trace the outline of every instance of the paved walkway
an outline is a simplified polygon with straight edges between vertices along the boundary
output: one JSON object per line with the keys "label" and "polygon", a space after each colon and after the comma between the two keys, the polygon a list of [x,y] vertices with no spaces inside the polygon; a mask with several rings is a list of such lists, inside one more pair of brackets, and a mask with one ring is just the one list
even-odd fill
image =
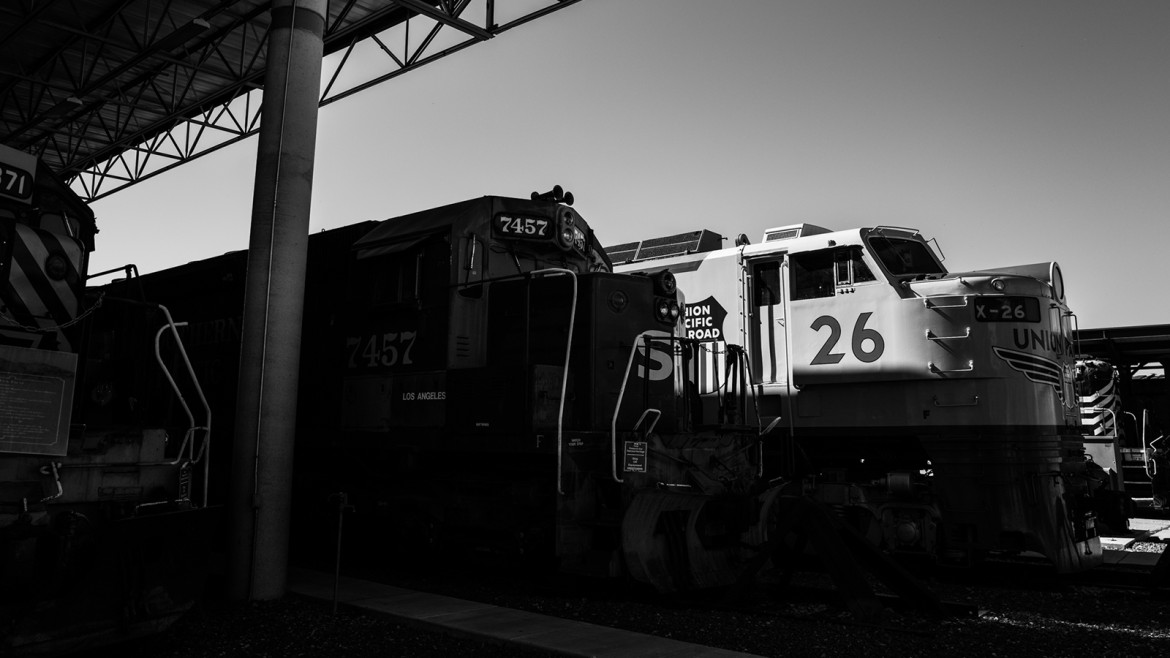
{"label": "paved walkway", "polygon": [[1136,518],[1130,520],[1130,530],[1136,534],[1132,537],[1102,537],[1102,546],[1105,550],[1105,559],[1108,564],[1118,564],[1152,566],[1156,564],[1161,554],[1148,552],[1138,552],[1127,550],[1134,544],[1140,542],[1170,542],[1170,520],[1158,519],[1144,519]]}
{"label": "paved walkway", "polygon": [[[338,587],[338,603],[389,615],[404,622],[457,635],[502,643],[512,643],[569,656],[608,658],[642,658],[684,656],[702,658],[749,658],[753,655],[735,652],[597,625],[409,590],[343,576]],[[1154,519],[1132,519],[1130,526],[1137,536],[1122,538],[1102,538],[1107,563],[1154,566],[1161,554],[1125,550],[1135,542],[1170,541],[1170,521]],[[302,569],[291,569],[287,585],[291,592],[331,602],[334,596],[333,574]]]}
{"label": "paved walkway", "polygon": [[[752,654],[735,652],[597,625],[409,590],[342,576],[338,590],[339,603],[392,616],[404,622],[462,636],[503,643],[511,643],[570,656],[609,658],[642,658],[686,656],[700,658],[752,658]],[[334,579],[332,574],[302,569],[289,569],[288,591],[332,602],[334,595]]]}

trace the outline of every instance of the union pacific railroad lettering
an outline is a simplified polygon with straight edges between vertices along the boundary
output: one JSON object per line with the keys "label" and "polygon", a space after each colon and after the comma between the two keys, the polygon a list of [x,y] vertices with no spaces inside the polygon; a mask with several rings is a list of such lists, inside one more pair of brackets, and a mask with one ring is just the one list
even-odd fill
{"label": "union pacific railroad lettering", "polygon": [[1013,332],[1013,343],[1016,348],[1037,351],[1045,351],[1053,353],[1058,357],[1067,354],[1072,354],[1074,350],[1073,343],[1067,336],[1046,330],[1040,330],[1016,328]]}
{"label": "union pacific railroad lettering", "polygon": [[727,312],[713,296],[709,297],[699,302],[685,305],[684,314],[684,327],[687,338],[702,341],[718,341],[724,339],[724,322]]}

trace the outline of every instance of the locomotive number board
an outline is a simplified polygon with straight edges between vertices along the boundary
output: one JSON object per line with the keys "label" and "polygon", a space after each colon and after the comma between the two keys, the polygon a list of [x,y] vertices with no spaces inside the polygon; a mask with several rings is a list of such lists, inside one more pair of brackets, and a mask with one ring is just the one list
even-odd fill
{"label": "locomotive number board", "polygon": [[4,163],[0,163],[0,197],[6,197],[26,202],[32,196],[33,180],[31,174],[17,167]]}
{"label": "locomotive number board", "polygon": [[976,320],[982,322],[1040,322],[1040,307],[1038,298],[1028,297],[1004,296],[1000,297],[976,297],[973,305]]}
{"label": "locomotive number board", "polygon": [[549,218],[502,213],[496,215],[493,219],[493,232],[498,235],[511,238],[537,240],[552,240],[554,233],[553,221]]}

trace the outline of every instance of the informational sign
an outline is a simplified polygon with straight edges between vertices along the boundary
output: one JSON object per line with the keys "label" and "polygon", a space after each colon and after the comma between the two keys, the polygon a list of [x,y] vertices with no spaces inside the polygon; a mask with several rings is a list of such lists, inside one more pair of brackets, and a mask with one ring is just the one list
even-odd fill
{"label": "informational sign", "polygon": [[76,378],[77,358],[76,354],[0,345],[0,452],[64,456],[67,452],[73,393]]}
{"label": "informational sign", "polygon": [[644,441],[625,441],[625,448],[624,472],[628,472],[643,473],[647,472],[647,460],[648,444]]}
{"label": "informational sign", "polygon": [[13,200],[25,203],[31,202],[35,180],[36,160],[34,156],[6,146],[0,145],[0,200]]}
{"label": "informational sign", "polygon": [[684,311],[684,326],[687,338],[702,341],[724,341],[724,321],[728,313],[712,295],[705,299],[699,302],[686,304]]}

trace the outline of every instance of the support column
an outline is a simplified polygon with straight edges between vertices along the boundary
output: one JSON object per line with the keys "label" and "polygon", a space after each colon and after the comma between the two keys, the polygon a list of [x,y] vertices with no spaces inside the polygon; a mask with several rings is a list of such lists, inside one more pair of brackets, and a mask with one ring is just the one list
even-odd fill
{"label": "support column", "polygon": [[286,592],[290,506],[302,312],[324,28],[327,0],[274,0],[268,37],[267,58],[252,215],[229,504],[228,593],[232,598],[259,600],[279,598]]}

